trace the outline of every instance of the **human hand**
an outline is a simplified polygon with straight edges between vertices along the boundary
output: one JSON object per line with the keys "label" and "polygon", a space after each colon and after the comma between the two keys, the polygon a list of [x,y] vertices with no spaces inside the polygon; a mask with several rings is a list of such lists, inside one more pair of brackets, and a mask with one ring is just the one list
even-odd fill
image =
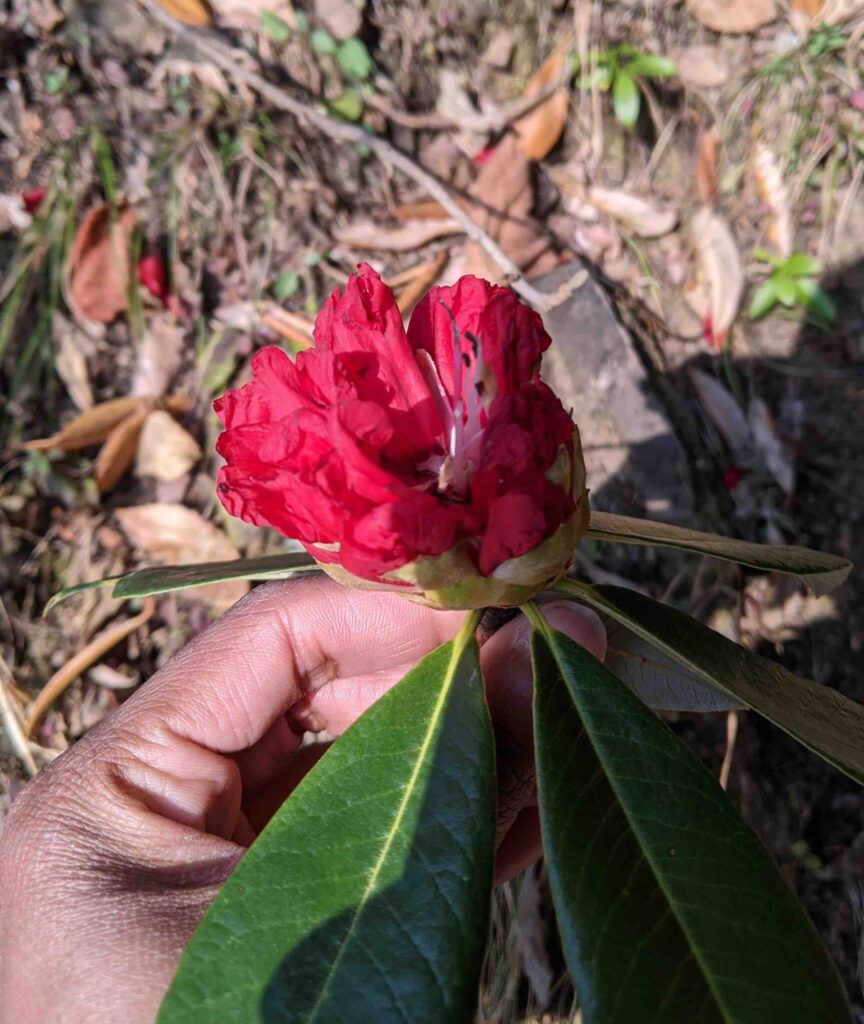
{"label": "human hand", "polygon": [[[0,840],[0,1023],[141,1024],[153,1021],[188,939],[246,848],[321,752],[315,746],[299,749],[304,731],[341,733],[427,653],[456,634],[465,614],[436,612],[383,593],[359,593],[318,578],[258,588],[176,656],[118,710],[41,773],[14,804]],[[482,646],[481,657],[496,737],[499,781],[497,882],[508,878],[541,855],[539,821],[535,805],[531,715],[530,626],[521,615],[493,634]],[[606,635],[596,615],[567,602],[554,602],[543,609],[552,624],[602,658]]]}

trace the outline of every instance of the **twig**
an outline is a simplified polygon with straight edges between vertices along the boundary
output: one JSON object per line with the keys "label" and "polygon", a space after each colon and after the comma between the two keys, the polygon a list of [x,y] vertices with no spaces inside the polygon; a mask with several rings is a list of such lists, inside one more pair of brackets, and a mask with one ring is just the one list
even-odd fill
{"label": "twig", "polygon": [[26,736],[30,737],[47,709],[73,682],[117,644],[123,640],[148,621],[155,611],[155,600],[149,596],[145,601],[143,610],[136,616],[112,625],[99,634],[52,676],[34,700],[29,710],[25,728]]}
{"label": "twig", "polygon": [[724,790],[727,789],[736,743],[738,728],[738,714],[737,710],[731,710],[727,712],[726,729],[726,748],[719,775],[719,783]]}
{"label": "twig", "polygon": [[13,681],[12,673],[2,658],[0,658],[0,719],[13,751],[21,762],[30,777],[35,776],[38,770],[29,748],[27,737],[19,719],[19,715],[9,692],[9,683]]}
{"label": "twig", "polygon": [[529,113],[556,93],[567,82],[563,75],[561,80],[556,80],[534,95],[523,97],[494,111],[454,117],[440,114],[436,112],[412,113],[393,108],[382,96],[372,95],[365,97],[367,104],[382,113],[396,124],[414,130],[440,130],[455,129],[472,132],[497,132]]}
{"label": "twig", "polygon": [[150,17],[187,44],[201,57],[210,61],[226,73],[249,87],[275,108],[291,114],[299,120],[315,128],[335,141],[367,147],[382,161],[401,171],[425,189],[464,229],[469,238],[478,244],[503,272],[505,282],[524,299],[540,311],[547,311],[555,307],[554,296],[545,295],[527,282],[516,264],[486,232],[473,220],[439,180],[406,154],[384,139],[354,125],[341,122],[297,99],[256,72],[244,66],[245,52],[213,41],[176,21],[153,0],[136,0],[148,13]]}

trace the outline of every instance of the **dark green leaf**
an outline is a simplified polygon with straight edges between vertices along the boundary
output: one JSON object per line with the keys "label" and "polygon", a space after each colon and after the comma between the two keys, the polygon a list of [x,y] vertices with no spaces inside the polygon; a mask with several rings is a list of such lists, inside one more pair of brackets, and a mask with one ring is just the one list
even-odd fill
{"label": "dark green leaf", "polygon": [[612,616],[632,631],[682,665],[707,684],[722,689],[765,717],[860,784],[864,784],[864,706],[850,700],[831,688],[792,674],[780,665],[746,650],[682,612],[628,589],[609,586],[592,587],[566,580],[556,588],[585,601],[598,610]]}
{"label": "dark green leaf", "polygon": [[788,275],[795,277],[803,276],[812,277],[820,274],[822,269],[820,264],[817,260],[805,253],[795,253],[782,263],[783,268]]}
{"label": "dark green leaf", "polygon": [[374,70],[374,64],[367,48],[361,40],[354,36],[340,43],[336,52],[336,60],[341,70],[348,76],[362,81],[368,79]]}
{"label": "dark green leaf", "polygon": [[619,70],[615,75],[613,83],[613,107],[616,118],[624,127],[631,128],[635,125],[640,111],[641,99],[638,86],[634,78],[624,70]]}
{"label": "dark green leaf", "polygon": [[771,277],[760,286],[753,295],[748,312],[750,319],[758,319],[767,314],[778,303],[778,297],[775,290],[773,277]]}
{"label": "dark green leaf", "polygon": [[652,77],[670,77],[676,75],[678,70],[675,62],[669,58],[661,55],[651,54],[641,54],[625,65],[625,70],[633,76]]}
{"label": "dark green leaf", "polygon": [[431,654],[338,740],[271,821],[224,887],[190,943],[159,1016],[159,1024],[314,1024],[346,1022],[385,1024],[470,1024],[476,1008],[476,990],[486,937],[494,842],[495,777],[492,737],[474,640],[463,636]]}
{"label": "dark green leaf", "polygon": [[547,867],[565,954],[578,992],[584,1024],[793,1024],[848,1024],[852,1017],[837,973],[821,945],[817,933],[756,836],[745,826],[717,782],[665,725],[588,652],[544,625],[535,635],[535,736],[540,810]]}
{"label": "dark green leaf", "polygon": [[757,569],[794,575],[803,579],[816,593],[825,593],[844,583],[853,565],[842,557],[796,546],[761,545],[691,530],[663,523],[616,515],[592,510],[589,527],[586,537],[601,541],[612,541],[629,544],[666,546],[694,552],[745,565]]}
{"label": "dark green leaf", "polygon": [[743,707],[742,703],[721,690],[711,687],[676,661],[608,615],[600,613],[600,617],[606,629],[608,646],[605,661],[606,666],[634,692],[645,704],[654,709],[682,711],[716,712]]}
{"label": "dark green leaf", "polygon": [[271,11],[267,10],[263,10],[260,15],[262,26],[269,36],[278,42],[283,42],[290,38],[292,31],[290,26],[280,17]]}
{"label": "dark green leaf", "polygon": [[103,587],[113,585],[124,577],[116,576],[93,581],[90,581],[64,588],[50,598],[46,604],[43,612],[43,616],[47,615],[53,607],[61,601],[76,594]]}

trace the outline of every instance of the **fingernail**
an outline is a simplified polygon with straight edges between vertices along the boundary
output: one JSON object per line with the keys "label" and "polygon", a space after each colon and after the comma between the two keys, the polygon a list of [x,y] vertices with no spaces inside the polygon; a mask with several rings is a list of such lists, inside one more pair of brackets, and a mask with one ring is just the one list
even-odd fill
{"label": "fingernail", "polygon": [[553,628],[567,635],[570,639],[584,647],[600,660],[605,657],[607,645],[606,630],[597,614],[592,610],[574,602],[562,600],[554,600],[540,605],[541,614]]}

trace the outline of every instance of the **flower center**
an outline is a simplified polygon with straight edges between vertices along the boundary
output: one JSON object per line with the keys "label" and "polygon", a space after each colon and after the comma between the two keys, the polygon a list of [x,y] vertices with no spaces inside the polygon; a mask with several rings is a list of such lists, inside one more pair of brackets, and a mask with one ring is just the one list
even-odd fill
{"label": "flower center", "polygon": [[447,441],[447,451],[442,455],[433,455],[421,468],[437,476],[437,488],[440,493],[459,498],[467,496],[473,470],[479,460],[485,418],[483,368],[479,339],[470,334],[465,334],[471,350],[463,346],[457,326],[450,310],[446,308],[453,326],[454,366],[454,385],[452,398],[448,395],[435,362],[427,351],[422,350],[417,353],[418,362],[437,406]]}

